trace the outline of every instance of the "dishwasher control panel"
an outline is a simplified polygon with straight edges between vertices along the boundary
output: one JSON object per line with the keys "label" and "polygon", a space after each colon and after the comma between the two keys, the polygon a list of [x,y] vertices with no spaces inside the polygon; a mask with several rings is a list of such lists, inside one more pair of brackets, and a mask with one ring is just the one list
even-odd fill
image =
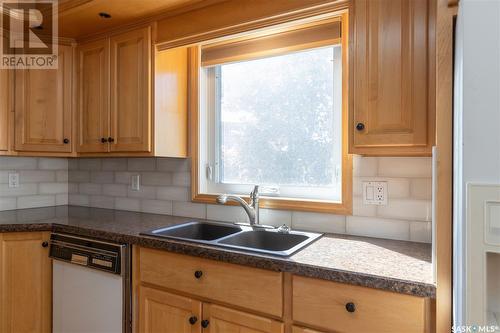
{"label": "dishwasher control panel", "polygon": [[65,235],[54,233],[51,236],[49,256],[55,260],[59,260],[78,265],[80,265],[116,274],[121,274],[122,264],[121,262],[126,245],[109,243],[70,235]]}

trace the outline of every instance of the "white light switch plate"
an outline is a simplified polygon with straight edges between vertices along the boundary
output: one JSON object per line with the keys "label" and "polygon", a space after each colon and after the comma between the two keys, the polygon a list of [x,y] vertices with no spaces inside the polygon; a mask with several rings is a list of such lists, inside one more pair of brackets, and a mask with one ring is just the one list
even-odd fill
{"label": "white light switch plate", "polygon": [[134,191],[139,191],[140,189],[140,175],[136,174],[138,175],[132,175],[131,180],[131,189]]}
{"label": "white light switch plate", "polygon": [[387,182],[375,181],[362,182],[363,188],[363,203],[369,205],[387,205]]}
{"label": "white light switch plate", "polygon": [[19,186],[19,173],[9,173],[8,176],[8,180],[9,184],[8,187],[11,188],[18,188]]}

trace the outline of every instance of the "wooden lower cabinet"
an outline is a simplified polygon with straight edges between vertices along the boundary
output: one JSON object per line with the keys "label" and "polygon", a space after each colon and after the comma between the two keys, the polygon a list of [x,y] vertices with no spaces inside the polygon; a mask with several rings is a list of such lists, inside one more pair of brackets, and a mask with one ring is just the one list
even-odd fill
{"label": "wooden lower cabinet", "polygon": [[35,232],[31,233],[8,233],[0,234],[0,332],[5,333],[40,333],[51,332],[52,304],[52,269],[51,260],[48,256],[48,247],[44,245],[49,241],[50,233],[46,232]]}
{"label": "wooden lower cabinet", "polygon": [[207,333],[284,333],[284,324],[278,321],[255,315],[212,304],[203,304],[203,320],[207,321]]}
{"label": "wooden lower cabinet", "polygon": [[139,292],[139,331],[146,333],[158,333],[162,332],[181,333],[192,333],[201,332],[201,313],[202,307],[200,302],[190,298],[177,295],[151,288],[141,286]]}
{"label": "wooden lower cabinet", "polygon": [[296,326],[293,326],[292,329],[292,333],[326,333],[324,332],[323,332],[307,328],[300,327]]}

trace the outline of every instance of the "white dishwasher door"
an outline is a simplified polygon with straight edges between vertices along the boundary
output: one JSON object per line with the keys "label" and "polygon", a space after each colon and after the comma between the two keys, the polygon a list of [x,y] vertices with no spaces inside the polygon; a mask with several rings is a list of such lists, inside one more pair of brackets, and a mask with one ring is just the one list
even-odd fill
{"label": "white dishwasher door", "polygon": [[56,260],[53,260],[53,333],[123,333],[123,280],[122,276]]}

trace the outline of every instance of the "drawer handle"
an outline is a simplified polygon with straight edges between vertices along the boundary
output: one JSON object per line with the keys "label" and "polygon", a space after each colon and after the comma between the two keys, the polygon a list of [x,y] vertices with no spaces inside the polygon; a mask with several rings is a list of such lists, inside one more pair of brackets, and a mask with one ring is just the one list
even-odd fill
{"label": "drawer handle", "polygon": [[210,322],[208,321],[210,320],[203,320],[201,321],[201,325],[203,328],[207,328],[208,327]]}
{"label": "drawer handle", "polygon": [[45,242],[42,242],[42,247],[46,248],[47,246],[48,248],[48,244],[49,245],[47,241],[43,241]]}
{"label": "drawer handle", "polygon": [[354,303],[350,302],[346,304],[345,307],[347,311],[348,312],[352,313],[356,311],[356,305]]}
{"label": "drawer handle", "polygon": [[64,144],[69,144],[70,140],[69,142],[69,139],[65,138],[63,141]]}
{"label": "drawer handle", "polygon": [[189,319],[189,323],[192,325],[194,325],[197,321],[197,317],[195,316],[191,316]]}
{"label": "drawer handle", "polygon": [[360,122],[361,123],[357,123],[356,128],[358,131],[363,131],[365,129],[365,125],[364,124]]}
{"label": "drawer handle", "polygon": [[113,143],[115,141],[114,138],[110,137],[108,138],[108,142]]}
{"label": "drawer handle", "polygon": [[202,277],[203,273],[201,270],[196,270],[198,271],[195,271],[194,275],[196,279],[200,279]]}
{"label": "drawer handle", "polygon": [[101,138],[101,142],[104,143],[108,142],[108,139],[104,138]]}

